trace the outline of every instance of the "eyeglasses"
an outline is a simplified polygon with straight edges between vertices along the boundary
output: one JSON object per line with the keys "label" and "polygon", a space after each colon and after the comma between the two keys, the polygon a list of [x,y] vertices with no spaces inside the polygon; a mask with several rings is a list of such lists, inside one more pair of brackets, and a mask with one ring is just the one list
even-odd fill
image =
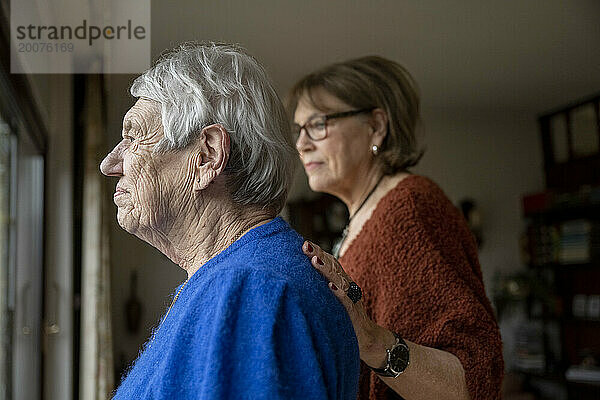
{"label": "eyeglasses", "polygon": [[369,112],[375,109],[377,107],[370,107],[372,108],[367,108],[342,112],[315,116],[307,121],[304,125],[300,126],[295,123],[292,128],[293,139],[296,143],[303,129],[305,130],[309,138],[313,141],[317,141],[325,139],[327,136],[327,123],[329,120],[348,117]]}

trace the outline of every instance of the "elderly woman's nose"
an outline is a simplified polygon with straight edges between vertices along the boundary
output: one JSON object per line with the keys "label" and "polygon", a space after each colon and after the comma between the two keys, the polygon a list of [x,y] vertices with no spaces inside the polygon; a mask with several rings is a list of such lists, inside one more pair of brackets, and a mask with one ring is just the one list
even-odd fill
{"label": "elderly woman's nose", "polygon": [[300,133],[296,142],[296,149],[300,152],[306,151],[308,149],[313,145],[305,130],[303,129]]}
{"label": "elderly woman's nose", "polygon": [[104,159],[101,163],[100,169],[103,174],[107,176],[119,176],[123,175],[123,164],[122,149],[120,145],[117,145]]}

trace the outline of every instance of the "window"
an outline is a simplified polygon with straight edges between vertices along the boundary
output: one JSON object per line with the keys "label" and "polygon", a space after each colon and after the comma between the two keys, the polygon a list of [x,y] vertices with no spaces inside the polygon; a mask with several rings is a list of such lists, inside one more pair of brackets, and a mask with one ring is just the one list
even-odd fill
{"label": "window", "polygon": [[30,98],[24,103],[24,94],[16,90],[13,81],[9,80],[5,71],[0,65],[0,400],[41,398],[42,342],[43,251],[44,189],[44,151],[35,141],[29,117],[21,112],[25,109],[24,104],[33,104]]}

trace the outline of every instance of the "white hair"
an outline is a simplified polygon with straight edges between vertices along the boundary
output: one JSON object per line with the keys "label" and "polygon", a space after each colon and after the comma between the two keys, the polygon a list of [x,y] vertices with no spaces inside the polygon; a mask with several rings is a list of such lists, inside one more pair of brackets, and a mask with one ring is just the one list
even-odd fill
{"label": "white hair", "polygon": [[135,79],[129,92],[135,97],[144,97],[160,102],[164,137],[155,147],[155,151],[167,151],[185,147],[207,125],[220,123],[230,135],[231,147],[229,160],[225,171],[233,200],[244,205],[256,204],[272,208],[278,213],[284,205],[290,184],[293,180],[295,151],[289,131],[290,127],[284,107],[262,65],[239,46],[211,42],[207,43],[186,43],[164,54],[154,66]]}

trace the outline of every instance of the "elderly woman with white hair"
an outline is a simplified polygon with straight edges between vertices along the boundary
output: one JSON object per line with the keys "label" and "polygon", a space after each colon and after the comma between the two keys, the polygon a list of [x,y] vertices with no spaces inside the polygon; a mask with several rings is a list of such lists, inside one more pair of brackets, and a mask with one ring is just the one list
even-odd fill
{"label": "elderly woman with white hair", "polygon": [[119,177],[114,197],[119,225],[128,232],[151,244],[187,272],[188,279],[176,290],[170,306],[116,392],[114,399],[295,399],[356,399],[359,364],[358,346],[351,322],[321,276],[313,269],[301,250],[303,239],[277,215],[283,207],[292,177],[294,152],[285,111],[262,66],[237,46],[210,43],[184,45],[162,57],[157,64],[135,80],[130,93],[138,99],[124,117],[122,139],[100,165],[104,175]]}

